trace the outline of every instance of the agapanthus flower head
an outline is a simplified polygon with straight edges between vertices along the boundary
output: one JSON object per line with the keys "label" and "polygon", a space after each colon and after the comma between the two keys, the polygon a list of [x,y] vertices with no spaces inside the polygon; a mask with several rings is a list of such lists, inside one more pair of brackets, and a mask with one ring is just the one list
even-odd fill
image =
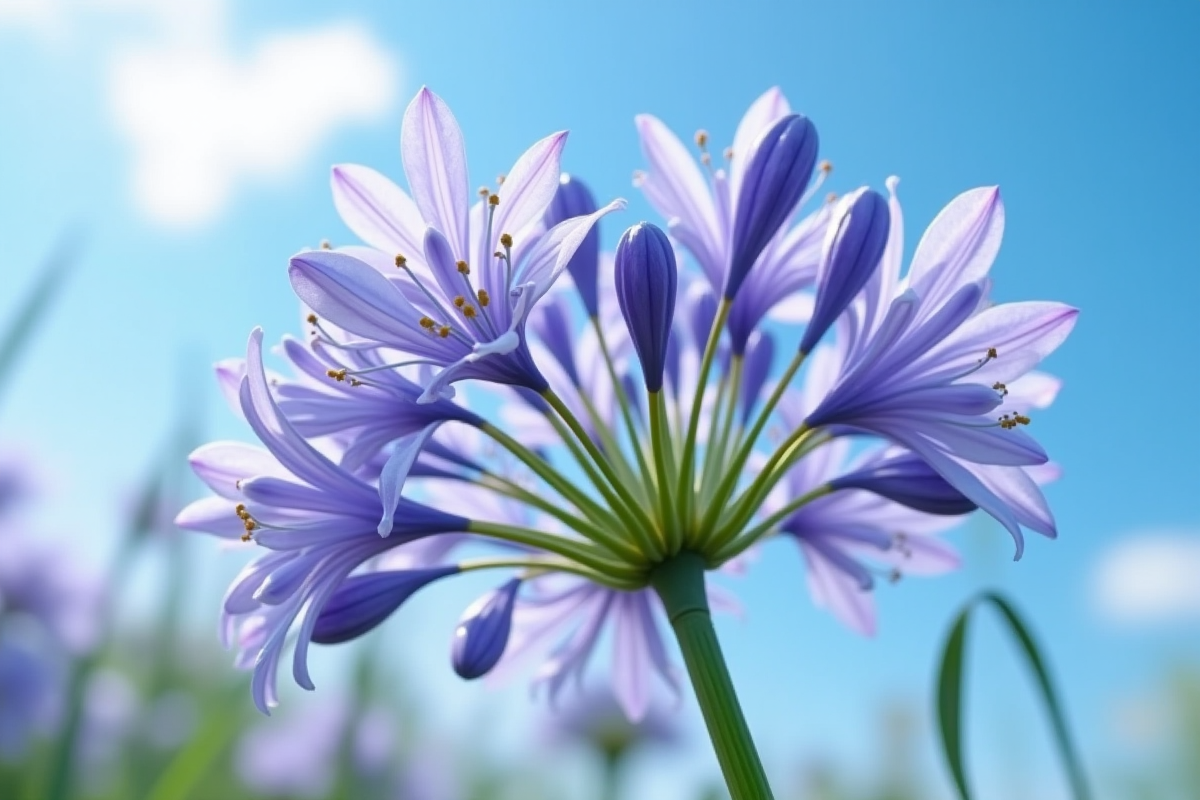
{"label": "agapanthus flower head", "polygon": [[[859,631],[873,632],[876,578],[952,570],[958,559],[935,535],[978,506],[1020,534],[1021,525],[1053,534],[1053,520],[1029,470],[1047,457],[1020,428],[1054,393],[1021,377],[1063,340],[1076,312],[1053,303],[988,306],[986,273],[998,246],[1003,211],[995,190],[969,191],[934,221],[901,280],[902,221],[898,200],[863,188],[791,225],[790,218],[830,170],[816,167],[816,132],[775,89],[756,100],[738,128],[728,169],[713,166],[705,134],[697,137],[707,180],[682,144],[656,118],[637,118],[649,169],[639,183],[667,221],[667,233],[646,222],[628,230],[612,259],[581,251],[599,216],[582,185],[559,177],[560,135],[548,137],[522,157],[501,186],[467,211],[462,135],[445,105],[424,89],[406,113],[402,154],[413,197],[363,167],[335,169],[335,199],[344,219],[370,247],[307,251],[291,259],[291,282],[312,316],[313,342],[284,341],[296,378],[267,377],[256,331],[244,367],[223,369],[224,381],[265,450],[222,442],[196,451],[192,464],[218,496],[185,508],[180,525],[247,540],[265,551],[238,576],[225,599],[226,634],[239,644],[238,664],[255,667],[254,693],[263,708],[272,703],[279,656],[294,633],[293,673],[307,688],[306,646],[346,641],[380,625],[423,586],[476,570],[496,572],[494,587],[465,612],[452,639],[451,665],[464,678],[501,677],[533,662],[534,685],[553,702],[585,673],[596,651],[611,637],[613,694],[629,720],[645,718],[657,690],[679,685],[661,631],[668,624],[680,637],[734,602],[706,573],[744,571],[751,551],[770,538],[795,541],[804,555],[814,599]],[[772,309],[807,329],[762,325]],[[451,397],[450,382],[472,380],[470,398]],[[570,267],[578,294],[551,286]],[[696,669],[695,651],[683,650],[689,671]]]}

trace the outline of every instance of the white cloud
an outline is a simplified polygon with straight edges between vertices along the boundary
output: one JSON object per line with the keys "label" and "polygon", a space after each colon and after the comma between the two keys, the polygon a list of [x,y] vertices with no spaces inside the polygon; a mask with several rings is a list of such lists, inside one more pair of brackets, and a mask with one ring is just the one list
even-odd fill
{"label": "white cloud", "polygon": [[308,32],[280,34],[262,40],[248,59],[239,60],[220,49],[202,46],[182,49],[159,48],[127,53],[116,60],[111,74],[110,97],[116,125],[133,146],[133,193],[140,208],[153,220],[176,225],[190,225],[211,221],[224,207],[242,179],[281,176],[300,166],[342,123],[371,120],[390,107],[396,92],[396,65],[363,29],[345,24]]}
{"label": "white cloud", "polygon": [[1109,547],[1096,563],[1092,578],[1093,599],[1097,608],[1106,618],[1119,623],[1146,624],[1200,619],[1200,531],[1154,531],[1130,535]]}
{"label": "white cloud", "polygon": [[101,41],[112,122],[131,148],[131,191],[136,205],[150,220],[173,226],[197,226],[217,218],[244,183],[278,178],[304,167],[320,146],[344,125],[375,120],[391,107],[397,96],[399,67],[395,59],[361,26],[346,21],[310,30],[271,33],[235,53],[229,41],[229,21],[224,0],[0,0],[0,26],[23,28],[94,50],[96,39],[86,35],[92,21],[117,21],[122,31]]}

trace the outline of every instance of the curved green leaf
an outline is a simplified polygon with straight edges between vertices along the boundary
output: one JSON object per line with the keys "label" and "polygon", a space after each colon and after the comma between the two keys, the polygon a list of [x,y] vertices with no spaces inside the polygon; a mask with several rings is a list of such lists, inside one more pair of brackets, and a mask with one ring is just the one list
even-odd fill
{"label": "curved green leaf", "polygon": [[1089,800],[1091,795],[1058,698],[1049,677],[1045,662],[1026,625],[1011,603],[996,592],[984,592],[967,603],[955,619],[945,643],[938,673],[937,714],[943,751],[961,800],[972,800],[963,760],[962,731],[963,683],[966,638],[973,612],[981,605],[989,604],[997,609],[1032,671],[1043,702],[1049,714],[1053,731],[1074,798],[1078,800]]}

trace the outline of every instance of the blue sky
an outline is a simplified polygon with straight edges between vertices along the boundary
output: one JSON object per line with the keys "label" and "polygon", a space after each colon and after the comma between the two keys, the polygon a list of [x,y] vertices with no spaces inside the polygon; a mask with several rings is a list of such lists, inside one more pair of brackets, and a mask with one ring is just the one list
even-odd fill
{"label": "blue sky", "polygon": [[[473,4],[469,12],[444,3],[258,3],[237,7],[197,1],[186,19],[155,0],[32,3],[32,16],[0,2],[0,225],[6,243],[0,311],[8,312],[63,228],[80,224],[87,236],[82,266],[24,363],[0,417],[2,438],[30,450],[62,481],[45,524],[102,556],[115,528],[111,520],[169,428],[183,372],[242,351],[250,327],[262,324],[271,338],[299,327],[284,269],[289,254],[324,239],[348,241],[328,196],[328,165],[346,160],[368,164],[399,178],[398,120],[412,92],[427,83],[450,103],[466,133],[474,179],[488,183],[532,141],[556,129],[571,129],[564,167],[586,176],[599,196],[630,199],[620,225],[655,216],[629,181],[642,162],[631,118],[651,111],[684,136],[703,126],[723,145],[749,101],[774,84],[818,124],[835,191],[899,175],[910,245],[942,204],[967,187],[999,183],[1008,209],[1005,242],[993,274],[999,299],[1057,299],[1083,309],[1074,335],[1045,366],[1066,381],[1058,403],[1035,420],[1036,433],[1066,473],[1048,492],[1060,521],[1058,542],[1034,541],[1016,565],[1004,533],[982,521],[955,536],[968,555],[963,575],[883,589],[881,636],[865,643],[810,607],[796,554],[781,543],[767,549],[756,570],[736,587],[750,611],[747,621],[723,625],[748,715],[780,775],[796,752],[828,752],[850,760],[870,758],[875,708],[891,696],[927,703],[935,647],[955,607],[978,585],[1001,585],[1029,612],[1055,663],[1070,711],[1096,773],[1125,745],[1113,732],[1114,708],[1149,691],[1167,664],[1200,657],[1194,594],[1118,625],[1096,607],[1097,574],[1137,561],[1139,551],[1112,548],[1153,535],[1193,559],[1200,532],[1200,426],[1194,417],[1200,388],[1197,249],[1189,235],[1200,215],[1200,162],[1194,146],[1200,84],[1200,10],[1191,4],[878,2],[710,4],[655,2]],[[994,797],[1011,797],[1015,780],[1029,798],[1062,796],[1027,682],[992,631],[979,635],[972,744]],[[418,676],[469,718],[482,693],[448,680],[443,645],[468,593],[448,590],[420,600],[429,656],[418,656]],[[207,382],[203,388],[208,428],[214,436],[244,436]],[[688,761],[688,775],[706,775],[711,765],[699,744]],[[195,63],[211,66],[210,79],[170,83]],[[523,689],[486,702],[520,708]],[[639,776],[648,788],[667,783],[647,767]],[[610,246],[620,231],[614,222],[603,229]]]}

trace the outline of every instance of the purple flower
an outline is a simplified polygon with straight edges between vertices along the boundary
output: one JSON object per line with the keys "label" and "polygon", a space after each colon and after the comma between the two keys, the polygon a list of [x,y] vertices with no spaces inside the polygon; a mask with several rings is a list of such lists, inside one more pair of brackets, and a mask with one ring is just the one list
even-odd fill
{"label": "purple flower", "polygon": [[799,114],[790,114],[776,121],[751,146],[747,165],[742,175],[742,189],[737,198],[734,220],[732,250],[724,291],[725,299],[734,299],[754,263],[799,202],[811,179],[817,156],[818,145],[816,129],[808,119]]}
{"label": "purple flower", "polygon": [[455,631],[452,648],[452,662],[457,675],[468,680],[479,678],[491,670],[500,659],[507,645],[511,629],[516,595],[521,583],[521,579],[512,579],[481,597],[466,610]]}
{"label": "purple flower", "polygon": [[667,348],[672,326],[677,287],[675,254],[665,234],[653,225],[641,223],[628,229],[618,244],[615,273],[618,300],[635,348],[642,365],[645,385],[648,391],[655,392],[662,386]]}
{"label": "purple flower", "polygon": [[570,700],[541,718],[544,736],[548,745],[559,746],[566,744],[583,745],[608,757],[621,756],[648,745],[674,745],[680,743],[681,733],[677,715],[669,713],[659,704],[652,704],[644,717],[636,723],[630,722],[609,688],[591,687],[578,693]]}
{"label": "purple flower", "polygon": [[[876,632],[876,613],[872,590],[879,574],[893,581],[904,575],[934,575],[959,567],[958,554],[933,535],[958,522],[955,518],[930,514],[908,508],[879,495],[852,488],[840,488],[805,505],[782,522],[779,530],[797,542],[805,558],[809,588],[815,603],[833,613],[842,623],[867,636]],[[769,499],[763,511],[770,514],[787,499],[799,497],[823,485],[837,486],[837,477],[847,468],[861,473],[891,459],[885,450],[876,450],[849,463],[850,442],[837,438],[808,455],[788,475],[780,492]]]}
{"label": "purple flower", "polygon": [[352,334],[411,355],[416,361],[441,368],[426,384],[422,403],[449,395],[450,383],[470,377],[542,390],[547,386],[523,343],[526,314],[565,269],[599,217],[623,206],[619,200],[583,217],[569,218],[543,233],[540,223],[558,188],[560,155],[567,133],[557,133],[536,143],[514,165],[496,194],[487,189],[472,209],[468,207],[468,177],[462,133],[445,102],[424,88],[406,109],[402,130],[402,158],[412,197],[373,170],[348,164],[333,169],[334,200],[346,224],[374,249],[352,248],[345,252],[313,251],[293,257],[289,274],[297,295],[312,311]]}
{"label": "purple flower", "polygon": [[[595,317],[598,313],[598,297],[599,243],[598,226],[594,226],[588,233],[568,263],[567,268],[588,315]],[[572,218],[590,215],[597,210],[597,204],[588,186],[576,176],[563,173],[560,179],[560,185],[545,215],[545,225],[549,228]]]}
{"label": "purple flower", "polygon": [[[987,274],[1001,241],[1004,213],[997,188],[982,188],[962,194],[937,216],[919,243],[906,279],[899,280],[900,232],[896,225],[882,263],[849,313],[846,355],[836,383],[805,421],[810,428],[838,426],[877,434],[912,450],[970,500],[1000,521],[1014,537],[1018,559],[1023,551],[1022,524],[1051,536],[1055,532],[1038,489],[1018,470],[997,469],[1042,464],[1048,459],[1041,447],[1018,427],[1030,421],[1022,409],[999,413],[1007,387],[1060,345],[1073,327],[1078,311],[1061,303],[1028,302],[986,306]],[[892,218],[899,219],[898,203]]]}
{"label": "purple flower", "polygon": [[865,187],[840,200],[833,213],[818,272],[816,301],[813,316],[806,329],[799,348],[802,353],[808,353],[859,292],[876,269],[887,241],[889,225],[888,203],[881,195]]}
{"label": "purple flower", "polygon": [[[751,154],[762,136],[791,113],[788,102],[778,87],[767,91],[752,104],[738,126],[732,147],[726,151],[729,161],[728,169],[714,168],[706,148],[709,135],[703,132],[697,134],[707,178],[687,149],[661,121],[650,115],[639,115],[636,122],[647,167],[635,180],[653,207],[668,220],[668,232],[689,251],[697,261],[714,292],[725,292],[734,255],[734,211],[743,208],[749,219],[753,198],[743,195]],[[728,327],[735,352],[742,352],[751,332],[771,309],[787,307],[791,321],[805,321],[790,308],[798,304],[802,313],[806,295],[798,293],[814,281],[829,211],[824,205],[789,230],[785,224],[792,211],[805,201],[798,196],[784,211],[756,260],[744,263],[749,250],[743,247],[739,269],[743,272],[729,317]],[[823,163],[809,195],[818,188],[830,168]],[[760,232],[767,215],[754,216]]]}
{"label": "purple flower", "polygon": [[774,339],[767,333],[756,331],[748,338],[745,354],[743,382],[741,389],[742,421],[744,425],[754,409],[765,386],[772,367],[775,349]]}
{"label": "purple flower", "polygon": [[[222,441],[202,447],[191,456],[192,468],[218,496],[197,501],[181,511],[175,522],[182,528],[253,541],[271,551],[246,567],[227,593],[225,603],[225,630],[240,627],[241,662],[254,662],[253,695],[263,712],[275,702],[275,676],[290,630],[299,626],[292,671],[298,683],[312,689],[307,667],[307,647],[323,608],[351,572],[381,553],[422,536],[465,529],[468,520],[399,498],[392,508],[381,507],[380,491],[343,469],[308,443],[282,414],[269,389],[262,363],[260,330],[256,329],[250,339],[240,394],[243,414],[267,450]],[[387,530],[381,530],[380,517],[390,522]]]}
{"label": "purple flower", "polygon": [[0,627],[0,762],[11,762],[24,757],[33,741],[50,733],[57,725],[63,711],[61,702],[66,674],[66,662],[61,651],[39,623],[33,617],[8,617]]}

